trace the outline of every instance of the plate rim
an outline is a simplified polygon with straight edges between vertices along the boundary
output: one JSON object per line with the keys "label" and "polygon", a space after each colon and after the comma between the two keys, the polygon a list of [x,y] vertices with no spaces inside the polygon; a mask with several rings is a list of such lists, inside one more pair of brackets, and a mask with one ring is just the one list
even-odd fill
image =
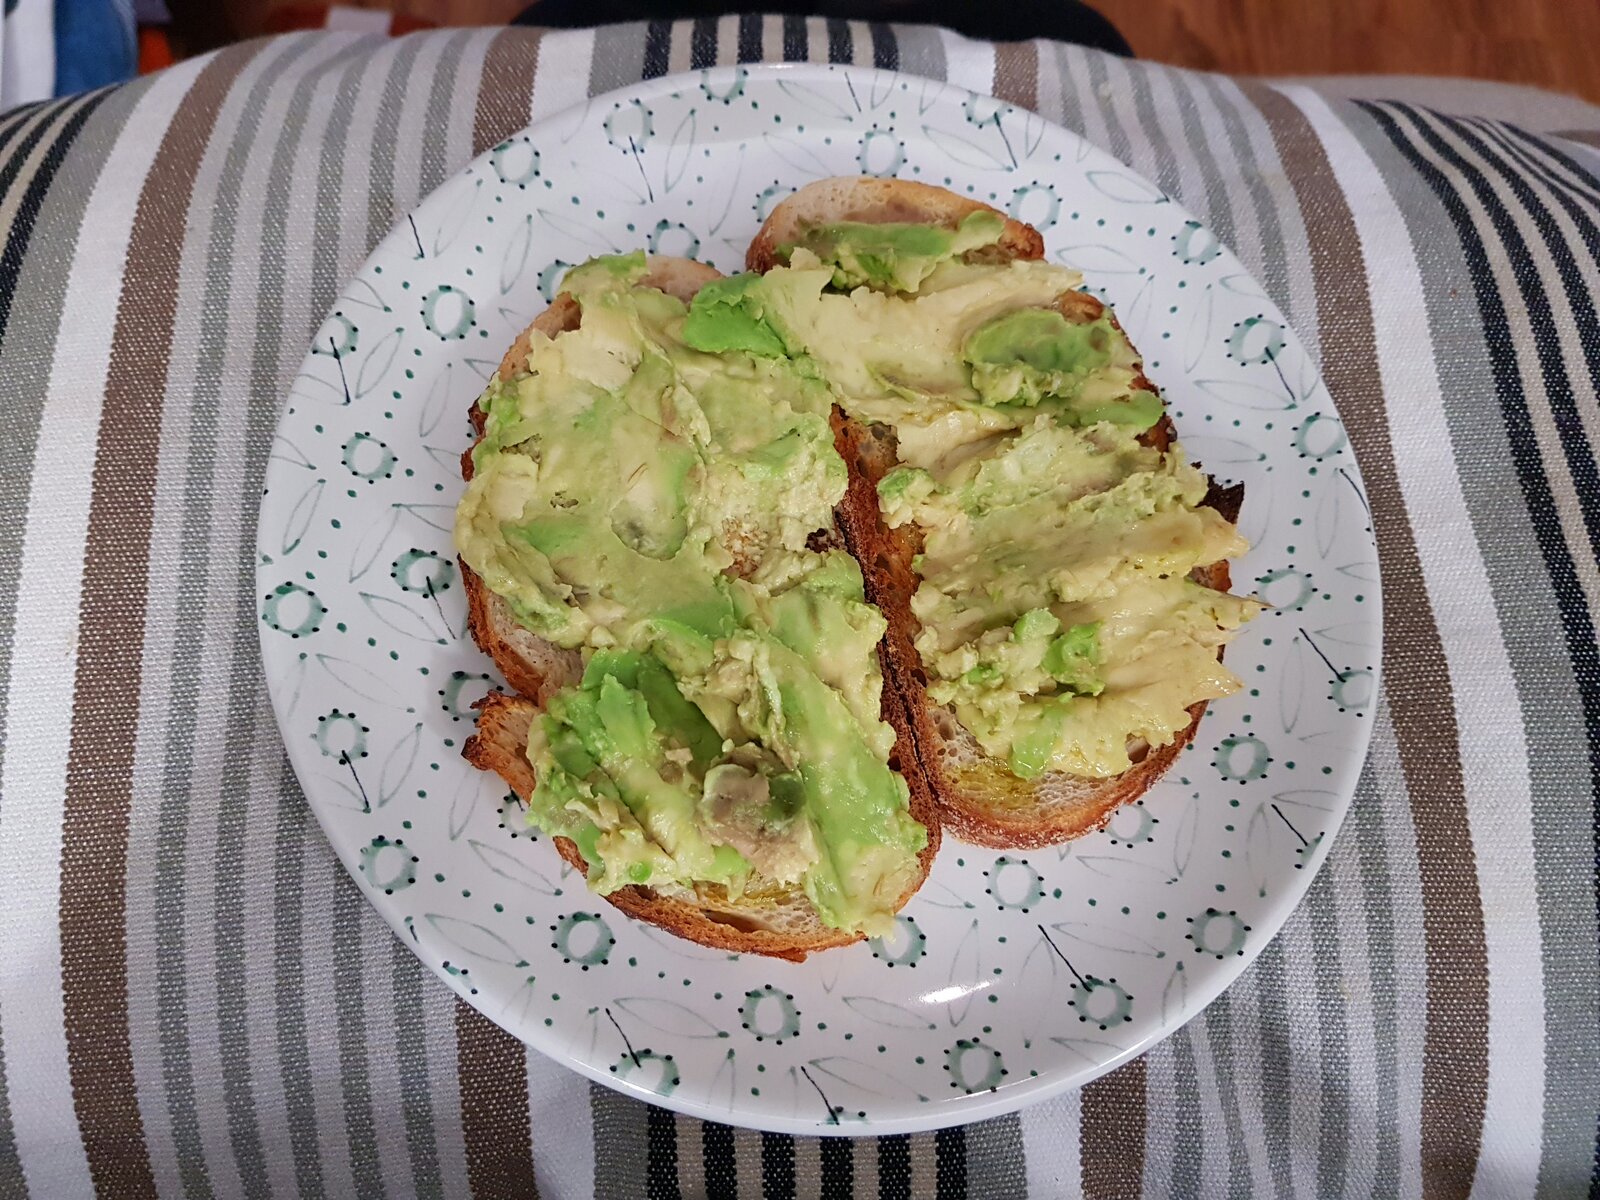
{"label": "plate rim", "polygon": [[[1383,668],[1382,570],[1374,525],[1366,534],[1373,548],[1374,577],[1369,585],[1373,698],[1345,760],[1353,765],[1353,781],[1340,795],[1311,870],[1296,877],[1269,908],[1271,933],[1253,941],[1243,957],[1209,973],[1200,986],[1187,991],[1182,1020],[1152,1029],[1128,1047],[1080,1072],[1057,1070],[895,1114],[849,1123],[722,1107],[677,1091],[665,1095],[612,1073],[601,1063],[588,1061],[531,1025],[525,1034],[511,1031],[405,936],[404,917],[364,887],[355,853],[346,853],[349,838],[335,839],[302,775],[296,743],[286,736],[285,687],[268,667],[270,641],[264,623],[257,622],[262,674],[285,752],[310,811],[338,861],[392,932],[443,985],[487,1020],[559,1066],[643,1102],[702,1120],[794,1136],[878,1137],[937,1130],[1007,1115],[1082,1087],[1120,1067],[1186,1027],[1242,976],[1293,916],[1321,872],[1353,804],[1376,727]],[[954,82],[905,71],[840,63],[766,62],[723,65],[668,74],[593,95],[530,122],[470,159],[399,217],[342,285],[334,304],[352,282],[366,276],[393,236],[424,206],[490,156],[505,141],[567,120],[597,107],[725,81],[788,77],[837,86],[837,80],[915,79],[1037,119],[1051,131],[1155,188],[1143,173],[1082,135],[1039,112]],[[255,579],[258,593],[267,577],[261,519],[272,460],[269,454],[257,511]],[[313,359],[309,346],[276,409],[274,439],[287,417],[293,386]],[[1350,443],[1348,470],[1362,495],[1367,495],[1354,443]],[[1312,361],[1334,417],[1339,412],[1319,363]],[[1206,229],[1177,198],[1167,200]],[[1256,274],[1239,262],[1252,282]],[[1230,245],[1217,241],[1237,261]]]}

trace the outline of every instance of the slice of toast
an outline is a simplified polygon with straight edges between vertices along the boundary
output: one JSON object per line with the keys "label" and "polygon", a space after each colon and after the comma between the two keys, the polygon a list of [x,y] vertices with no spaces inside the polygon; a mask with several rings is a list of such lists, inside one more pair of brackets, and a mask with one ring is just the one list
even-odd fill
{"label": "slice of toast", "polygon": [[[506,604],[460,559],[472,637],[519,695],[491,692],[478,702],[477,731],[463,746],[463,756],[480,769],[496,773],[526,803],[537,781],[526,752],[530,727],[549,693],[580,679],[583,664],[579,652],[558,647],[519,624]],[[799,887],[750,891],[735,899],[719,886],[703,885],[694,890],[627,886],[605,897],[625,914],[712,948],[800,961],[810,953],[859,941],[863,935],[825,926]],[[895,907],[901,908],[926,878],[940,842],[939,814],[922,773],[903,766],[916,761],[909,716],[894,689],[887,685],[887,650],[880,644],[879,655],[886,676],[881,715],[895,729],[896,743],[889,766],[905,775],[910,789],[910,813],[929,831],[916,876]],[[563,292],[511,346],[498,369],[501,379],[524,373],[533,330],[550,336],[579,327],[581,308]],[[651,255],[643,282],[687,302],[704,283],[722,276],[714,268],[685,259]],[[587,874],[587,865],[574,842],[559,836],[552,839],[562,858]],[[837,529],[815,533],[808,545],[817,553],[841,544]],[[469,416],[481,441],[485,418],[475,402]],[[471,449],[461,456],[463,479],[472,478]]]}
{"label": "slice of toast", "polygon": [[[886,679],[904,706],[919,764],[947,829],[963,840],[997,848],[1029,848],[1060,842],[1102,827],[1117,808],[1140,797],[1170,766],[1196,733],[1206,703],[1191,706],[1191,724],[1164,747],[1129,746],[1135,766],[1112,779],[1088,779],[1053,770],[1028,781],[1014,775],[1003,761],[988,756],[950,707],[936,704],[927,694],[928,679],[914,642],[921,627],[909,604],[919,581],[912,564],[921,547],[921,534],[912,523],[890,530],[880,518],[876,484],[899,463],[893,429],[858,422],[835,407],[836,442],[851,471],[850,490],[837,515],[845,540],[862,565],[868,599],[882,610],[890,628],[885,641]],[[935,187],[901,180],[837,178],[819,181],[802,188],[775,208],[748,249],[747,268],[761,273],[781,264],[779,250],[813,226],[843,221],[928,223],[952,228],[969,213],[989,206]],[[1000,260],[1043,258],[1042,237],[1030,227],[1009,218],[996,249]],[[1055,306],[1072,323],[1090,323],[1106,313],[1100,301],[1081,291],[1059,295]],[[1243,489],[1213,486],[1205,501],[1231,521],[1237,517]],[[1193,579],[1225,592],[1231,585],[1226,561],[1196,568]],[[1140,440],[1165,452],[1176,434],[1166,414]],[[1155,393],[1158,389],[1141,373],[1133,385]]]}

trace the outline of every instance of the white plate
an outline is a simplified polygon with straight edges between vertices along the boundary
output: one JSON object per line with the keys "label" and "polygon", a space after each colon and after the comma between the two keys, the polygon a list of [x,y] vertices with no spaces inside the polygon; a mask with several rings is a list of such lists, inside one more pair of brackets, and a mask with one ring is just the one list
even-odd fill
{"label": "white plate", "polygon": [[[1344,431],[1312,361],[1261,288],[1215,238],[1154,186],[1083,140],[1029,112],[945,84],[876,70],[803,66],[714,70],[648,82],[555,116],[494,148],[432,194],[380,244],[318,332],[279,425],[260,514],[258,575],[264,666],[285,742],[307,796],[337,853],[399,936],[458,994],[535,1048],[606,1084],[701,1117],[793,1133],[913,1131],[995,1115],[1084,1082],[1142,1051],[1198,1013],[1264,946],[1305,892],[1349,803],[1371,730],[1380,634],[1377,558],[1361,483]],[[895,938],[817,955],[803,965],[711,952],[631,921],[586,890],[497,785],[459,758],[474,701],[496,678],[465,633],[463,596],[449,538],[469,407],[515,334],[543,307],[566,264],[633,248],[700,257],[732,273],[768,209],[809,178],[865,172],[903,175],[974,194],[1039,227],[1052,258],[1080,267],[1142,348],[1190,453],[1217,476],[1247,483],[1242,528],[1254,547],[1233,576],[1278,608],[1254,622],[1228,652],[1246,690],[1214,706],[1169,777],[1095,836],[1033,853],[996,853],[948,840],[926,885],[903,912]]]}

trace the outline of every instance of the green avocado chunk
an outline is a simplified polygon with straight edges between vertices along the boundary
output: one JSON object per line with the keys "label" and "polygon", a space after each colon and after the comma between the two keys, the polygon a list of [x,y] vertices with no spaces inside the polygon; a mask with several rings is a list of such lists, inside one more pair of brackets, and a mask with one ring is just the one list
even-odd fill
{"label": "green avocado chunk", "polygon": [[1006,225],[1002,215],[982,208],[967,214],[954,229],[925,224],[842,222],[817,226],[807,230],[796,244],[780,248],[780,257],[790,260],[795,246],[803,247],[832,269],[832,285],[846,289],[861,286],[914,294],[940,264],[998,242]]}

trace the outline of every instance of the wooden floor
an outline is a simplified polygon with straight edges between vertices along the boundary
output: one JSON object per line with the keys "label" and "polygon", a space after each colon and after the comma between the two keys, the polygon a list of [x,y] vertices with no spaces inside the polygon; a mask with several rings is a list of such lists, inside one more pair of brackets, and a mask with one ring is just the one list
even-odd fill
{"label": "wooden floor", "polygon": [[[1121,29],[1141,59],[1240,74],[1402,74],[1467,76],[1535,84],[1600,101],[1600,0],[1089,0]],[[507,22],[527,0],[343,0],[347,5],[380,8],[443,25],[474,25]],[[234,36],[249,36],[268,28],[272,10],[305,5],[306,0],[227,0],[219,8],[209,0],[173,0],[174,18],[215,19],[225,11]],[[760,0],[729,1],[728,9],[760,8]]]}
{"label": "wooden floor", "polygon": [[1600,101],[1600,0],[1090,0],[1124,32],[1139,58],[1240,74],[1406,74],[1466,76],[1534,84]]}

